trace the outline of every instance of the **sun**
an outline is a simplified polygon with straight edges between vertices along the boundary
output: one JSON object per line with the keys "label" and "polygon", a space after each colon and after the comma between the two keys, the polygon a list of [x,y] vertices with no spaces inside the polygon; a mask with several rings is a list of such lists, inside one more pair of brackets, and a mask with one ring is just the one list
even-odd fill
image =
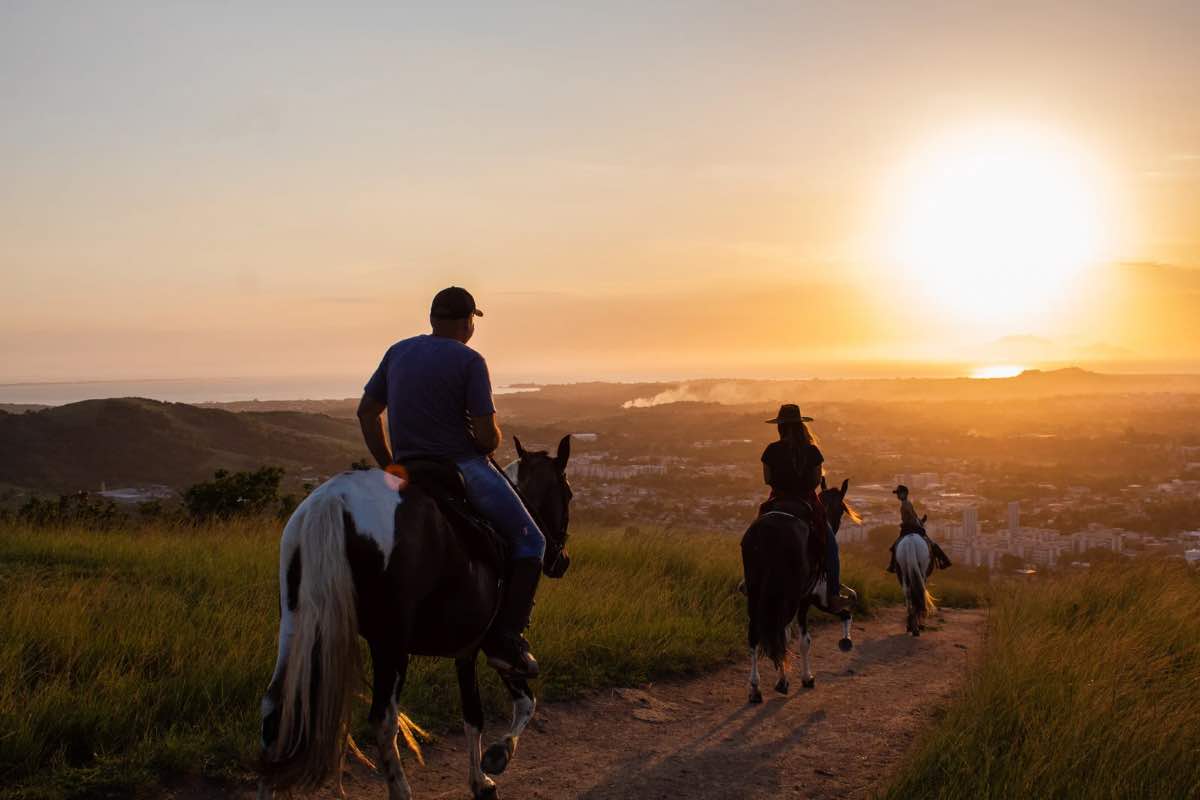
{"label": "sun", "polygon": [[904,277],[915,282],[918,296],[935,301],[936,311],[952,313],[959,318],[1015,324],[1025,323],[1033,313],[1051,310],[1065,299],[1072,281],[1106,257],[1109,235],[1101,179],[1086,154],[1058,136],[1034,128],[1008,125],[959,131],[932,141],[901,168],[891,194],[886,256]]}

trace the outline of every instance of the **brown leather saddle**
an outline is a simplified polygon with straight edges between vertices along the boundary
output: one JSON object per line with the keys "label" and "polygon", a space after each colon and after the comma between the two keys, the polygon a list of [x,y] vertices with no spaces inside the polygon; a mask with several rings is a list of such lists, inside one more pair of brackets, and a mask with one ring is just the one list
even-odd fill
{"label": "brown leather saddle", "polygon": [[474,508],[467,496],[465,482],[456,464],[447,459],[425,457],[403,460],[400,465],[408,472],[408,481],[433,499],[472,558],[492,564],[503,576],[509,553],[508,544],[489,521]]}

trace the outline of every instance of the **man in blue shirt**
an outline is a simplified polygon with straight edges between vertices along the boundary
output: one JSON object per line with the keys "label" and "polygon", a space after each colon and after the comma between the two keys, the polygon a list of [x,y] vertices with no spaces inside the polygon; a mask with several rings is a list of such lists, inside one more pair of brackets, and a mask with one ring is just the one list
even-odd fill
{"label": "man in blue shirt", "polygon": [[[463,476],[470,502],[510,542],[512,559],[504,598],[484,648],[492,666],[520,677],[535,678],[539,668],[522,634],[529,622],[541,569],[546,540],[515,490],[488,458],[502,442],[485,358],[467,345],[474,332],[474,318],[483,316],[470,293],[457,286],[437,292],[430,310],[431,333],[401,340],[389,348],[365,388],[357,413],[366,444],[381,468],[413,457],[434,457],[454,461]],[[386,409],[391,450],[385,440],[381,416]]]}

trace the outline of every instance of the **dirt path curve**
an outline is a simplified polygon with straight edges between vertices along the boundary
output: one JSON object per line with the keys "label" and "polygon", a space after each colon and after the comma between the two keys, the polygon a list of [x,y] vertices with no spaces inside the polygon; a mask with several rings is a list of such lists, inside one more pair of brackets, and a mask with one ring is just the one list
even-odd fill
{"label": "dirt path curve", "polygon": [[[984,611],[946,610],[935,615],[926,634],[917,640],[903,634],[902,609],[887,609],[871,620],[854,623],[855,650],[847,654],[837,651],[835,627],[816,629],[812,654],[817,688],[804,691],[794,669],[791,694],[782,697],[771,690],[776,675],[769,663],[761,676],[765,703],[747,705],[748,664],[739,663],[698,679],[604,692],[583,701],[543,705],[521,741],[519,751],[508,771],[497,779],[501,798],[615,800],[622,798],[861,798],[882,785],[936,706],[960,686],[971,656],[979,649],[986,615]],[[450,735],[426,750],[426,768],[405,761],[415,800],[468,798],[463,738]],[[345,781],[350,800],[386,798],[385,786],[376,776],[358,767]],[[496,739],[501,727],[492,723],[484,743]]]}

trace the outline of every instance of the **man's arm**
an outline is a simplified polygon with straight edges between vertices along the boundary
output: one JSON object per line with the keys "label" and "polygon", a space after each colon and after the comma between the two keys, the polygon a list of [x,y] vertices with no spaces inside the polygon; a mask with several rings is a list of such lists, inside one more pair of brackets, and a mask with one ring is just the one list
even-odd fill
{"label": "man's arm", "polygon": [[381,468],[385,468],[392,463],[392,455],[385,440],[382,418],[382,414],[386,409],[386,404],[380,402],[367,394],[364,394],[358,407],[357,414],[366,446]]}
{"label": "man's arm", "polygon": [[496,419],[496,415],[492,413],[487,415],[470,415],[470,431],[476,448],[481,454],[490,455],[498,448],[502,440],[502,434]]}

